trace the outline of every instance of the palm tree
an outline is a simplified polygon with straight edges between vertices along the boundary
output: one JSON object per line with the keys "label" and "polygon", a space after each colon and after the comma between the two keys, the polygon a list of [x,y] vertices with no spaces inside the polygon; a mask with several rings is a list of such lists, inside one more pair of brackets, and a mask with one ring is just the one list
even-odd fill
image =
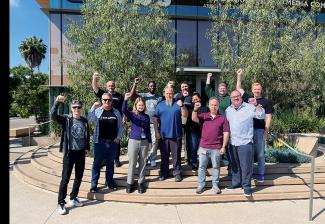
{"label": "palm tree", "polygon": [[45,57],[47,46],[44,44],[42,39],[35,36],[31,37],[26,38],[26,40],[22,41],[19,47],[19,50],[26,63],[27,63],[32,72],[34,67],[38,67],[38,71],[39,71],[39,67],[42,61]]}

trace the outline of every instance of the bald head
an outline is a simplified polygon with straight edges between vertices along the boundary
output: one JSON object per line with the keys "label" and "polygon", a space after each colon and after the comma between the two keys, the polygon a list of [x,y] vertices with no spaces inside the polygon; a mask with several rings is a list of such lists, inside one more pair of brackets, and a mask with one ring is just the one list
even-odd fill
{"label": "bald head", "polygon": [[115,82],[110,80],[110,82],[109,80],[106,84],[107,90],[109,93],[114,93],[115,89]]}

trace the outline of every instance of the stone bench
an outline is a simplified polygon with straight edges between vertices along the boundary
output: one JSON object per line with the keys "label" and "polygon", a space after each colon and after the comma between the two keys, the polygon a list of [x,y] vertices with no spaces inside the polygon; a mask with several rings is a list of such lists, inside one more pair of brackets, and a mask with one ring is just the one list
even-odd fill
{"label": "stone bench", "polygon": [[[18,128],[15,128],[9,129],[9,137],[17,137],[28,136],[29,134],[29,127],[22,127]],[[31,135],[35,130],[35,127],[30,127],[30,131]]]}

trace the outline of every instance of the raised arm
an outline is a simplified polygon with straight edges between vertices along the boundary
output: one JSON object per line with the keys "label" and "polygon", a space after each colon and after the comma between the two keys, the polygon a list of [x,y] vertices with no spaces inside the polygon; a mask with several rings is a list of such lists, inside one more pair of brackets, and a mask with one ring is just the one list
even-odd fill
{"label": "raised arm", "polygon": [[211,81],[212,73],[207,73],[207,77],[205,89],[206,94],[208,98],[213,97],[211,96],[215,96],[215,93],[212,89],[212,87],[210,83]]}
{"label": "raised arm", "polygon": [[99,88],[98,83],[97,83],[100,77],[98,72],[94,72],[93,74],[92,81],[92,87],[93,91],[97,94],[99,90]]}
{"label": "raised arm", "polygon": [[130,94],[132,99],[136,98],[137,94],[136,93],[136,89],[140,81],[140,79],[139,78],[135,78],[133,85],[131,89]]}
{"label": "raised arm", "polygon": [[62,125],[65,124],[66,120],[65,116],[59,115],[58,112],[58,108],[60,104],[64,102],[65,98],[64,96],[60,95],[58,95],[54,104],[51,109],[50,113],[51,115],[51,119],[57,122]]}
{"label": "raised arm", "polygon": [[95,123],[96,121],[96,115],[95,113],[96,109],[100,107],[100,103],[99,102],[95,102],[88,113],[87,118],[89,123]]}
{"label": "raised arm", "polygon": [[198,112],[201,106],[201,103],[200,102],[196,102],[194,106],[194,108],[192,112],[192,121],[198,123],[199,123]]}
{"label": "raised arm", "polygon": [[244,90],[242,87],[241,83],[242,79],[243,70],[240,68],[237,70],[237,75],[236,90],[238,91],[242,94],[240,95],[243,95],[245,91]]}

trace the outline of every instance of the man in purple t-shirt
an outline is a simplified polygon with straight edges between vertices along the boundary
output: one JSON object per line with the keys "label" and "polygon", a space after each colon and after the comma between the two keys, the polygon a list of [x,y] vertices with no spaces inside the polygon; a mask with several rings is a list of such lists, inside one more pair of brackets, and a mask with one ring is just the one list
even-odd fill
{"label": "man in purple t-shirt", "polygon": [[199,122],[202,126],[202,131],[199,149],[198,152],[199,158],[198,181],[198,186],[195,193],[199,194],[203,193],[205,187],[206,171],[207,166],[209,157],[210,157],[212,165],[212,191],[217,194],[222,193],[218,186],[219,182],[220,170],[220,162],[221,156],[225,153],[228,142],[229,136],[229,124],[225,116],[218,114],[219,105],[217,97],[211,97],[209,100],[209,108],[210,112],[204,113],[198,113],[199,109],[201,106],[200,102],[195,103],[193,112],[192,113],[192,120],[195,122]]}

